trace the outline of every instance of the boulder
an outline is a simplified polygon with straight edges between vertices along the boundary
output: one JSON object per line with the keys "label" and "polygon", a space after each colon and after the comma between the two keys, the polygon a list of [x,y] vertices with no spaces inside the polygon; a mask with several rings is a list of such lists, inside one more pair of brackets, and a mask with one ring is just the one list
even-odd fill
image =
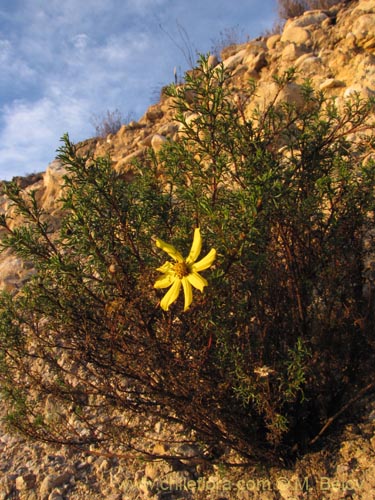
{"label": "boulder", "polygon": [[277,43],[280,41],[281,37],[281,35],[280,34],[276,34],[268,37],[266,44],[268,50],[272,50],[276,48]]}
{"label": "boulder", "polygon": [[58,204],[58,199],[60,195],[63,182],[63,177],[67,174],[67,170],[60,160],[56,159],[50,163],[47,168],[43,178],[44,186],[44,193],[41,199],[42,204],[44,209],[52,211],[55,207],[56,209]]}
{"label": "boulder", "polygon": [[238,66],[242,63],[246,54],[246,49],[243,49],[238,52],[224,60],[223,63],[224,67],[229,70],[232,70]]}
{"label": "boulder", "polygon": [[368,50],[369,49],[375,48],[375,13],[368,13],[362,15],[357,18],[353,26],[352,31],[355,37],[357,44],[358,45]]}
{"label": "boulder", "polygon": [[289,28],[289,26],[300,27],[304,27],[321,24],[324,21],[328,19],[328,15],[319,10],[314,10],[312,11],[307,11],[301,16],[296,19],[291,21],[287,24]]}
{"label": "boulder", "polygon": [[157,153],[161,150],[164,144],[166,143],[168,139],[164,136],[159,134],[154,134],[151,140],[151,146],[154,152]]}
{"label": "boulder", "polygon": [[17,490],[19,491],[23,491],[31,489],[35,487],[36,481],[37,478],[35,474],[31,473],[27,473],[17,477],[15,482]]}
{"label": "boulder", "polygon": [[255,55],[251,53],[244,58],[243,61],[243,65],[247,66],[248,70],[253,71],[259,72],[263,67],[267,65],[266,53],[263,51]]}
{"label": "boulder", "polygon": [[157,104],[149,107],[146,113],[146,117],[148,121],[154,122],[162,118],[163,114],[164,114],[159,104]]}
{"label": "boulder", "polygon": [[297,45],[309,45],[311,42],[311,36],[309,31],[301,27],[291,25],[291,26],[285,28],[282,34],[281,38],[281,42],[288,43],[294,42]]}
{"label": "boulder", "polygon": [[41,484],[40,489],[40,500],[48,500],[50,495],[54,489],[65,484],[69,483],[73,476],[72,472],[69,469],[59,474],[50,474],[45,477]]}

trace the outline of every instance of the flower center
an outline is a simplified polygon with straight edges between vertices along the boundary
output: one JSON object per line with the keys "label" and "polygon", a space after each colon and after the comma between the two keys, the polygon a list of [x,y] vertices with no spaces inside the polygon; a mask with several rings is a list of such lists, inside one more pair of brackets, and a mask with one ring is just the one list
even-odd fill
{"label": "flower center", "polygon": [[187,262],[179,262],[175,264],[174,263],[173,269],[179,279],[181,279],[186,276],[189,275],[190,272],[187,264],[185,263]]}

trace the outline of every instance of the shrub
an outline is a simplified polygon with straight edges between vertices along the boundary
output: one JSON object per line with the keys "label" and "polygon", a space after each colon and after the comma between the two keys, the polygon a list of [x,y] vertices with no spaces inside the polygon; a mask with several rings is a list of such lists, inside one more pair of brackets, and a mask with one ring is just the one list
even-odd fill
{"label": "shrub", "polygon": [[[0,377],[8,424],[35,438],[118,452],[126,448],[148,453],[154,423],[161,420],[183,425],[186,440],[201,440],[207,459],[221,443],[252,459],[277,460],[313,437],[327,418],[356,393],[364,375],[373,377],[374,328],[365,295],[364,240],[374,209],[374,162],[367,157],[373,145],[370,138],[359,140],[359,133],[364,131],[374,103],[355,98],[341,110],[304,82],[305,106],[297,110],[287,103],[258,108],[250,115],[242,103],[233,104],[230,73],[221,66],[211,69],[203,57],[196,72],[187,75],[185,87],[170,86],[168,93],[175,99],[176,117],[183,127],[180,138],[140,165],[132,183],[113,172],[109,158],[84,158],[66,136],[59,156],[68,169],[64,187],[62,224],[58,234],[50,234],[47,215],[39,208],[34,195],[25,193],[10,182],[4,190],[24,219],[24,225],[13,229],[4,215],[2,223],[7,235],[2,244],[33,263],[37,272],[17,295],[2,297],[0,325]],[[155,235],[187,255],[195,227],[200,227],[203,239],[202,256],[213,247],[218,254],[213,265],[202,273],[209,283],[203,294],[195,290],[191,307],[183,312],[182,294],[165,312],[158,304],[166,291],[152,288],[167,257],[155,244]],[[291,80],[291,72],[275,79],[281,89]],[[250,103],[256,90],[250,85],[246,95]],[[186,90],[196,98],[185,102]]]}
{"label": "shrub", "polygon": [[93,115],[91,122],[95,130],[96,136],[102,138],[106,138],[110,134],[116,134],[119,130],[123,124],[129,122],[131,119],[132,114],[130,112],[125,120],[121,113],[117,108],[116,110],[112,111],[107,110],[107,112],[103,115]]}
{"label": "shrub", "polygon": [[222,50],[228,47],[239,44],[244,43],[249,40],[249,37],[245,35],[244,30],[238,25],[228,27],[221,31],[220,32],[217,38],[212,40],[212,47],[210,52],[218,57],[220,57]]}
{"label": "shrub", "polygon": [[309,10],[318,9],[328,9],[334,5],[339,3],[343,3],[347,0],[278,0],[278,14],[280,19],[285,20],[302,15],[305,11]]}

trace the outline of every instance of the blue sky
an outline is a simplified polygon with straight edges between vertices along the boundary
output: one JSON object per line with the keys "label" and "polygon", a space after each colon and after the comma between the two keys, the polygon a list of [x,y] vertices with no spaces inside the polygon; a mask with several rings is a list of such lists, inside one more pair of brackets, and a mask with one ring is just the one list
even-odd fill
{"label": "blue sky", "polygon": [[180,74],[188,68],[187,51],[205,53],[211,50],[214,44],[233,28],[243,40],[255,38],[272,25],[276,17],[277,0],[17,0],[0,0],[0,179],[10,179],[14,176],[43,171],[54,157],[62,135],[67,131],[74,142],[94,136],[93,117],[118,109],[125,118],[130,112],[135,119],[140,118],[150,104],[157,101],[158,92],[163,85],[173,81],[175,66]]}

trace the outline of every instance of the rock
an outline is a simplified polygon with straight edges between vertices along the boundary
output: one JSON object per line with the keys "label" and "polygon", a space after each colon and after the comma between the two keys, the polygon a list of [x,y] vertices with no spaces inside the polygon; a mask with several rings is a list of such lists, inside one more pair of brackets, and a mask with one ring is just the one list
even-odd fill
{"label": "rock", "polygon": [[246,54],[246,49],[243,49],[238,52],[224,60],[223,62],[224,68],[229,69],[227,70],[232,70],[241,64]]}
{"label": "rock", "polygon": [[371,48],[375,46],[375,13],[364,14],[358,17],[353,25],[352,31],[356,39],[358,45],[363,47],[366,45],[367,48]]}
{"label": "rock", "polygon": [[60,474],[50,474],[45,477],[41,484],[40,489],[40,500],[49,500],[49,496],[54,489],[67,483],[72,479],[73,475],[71,471],[67,470]]}
{"label": "rock", "polygon": [[311,55],[308,57],[304,58],[300,64],[296,65],[297,69],[303,72],[304,76],[315,76],[321,72],[322,68],[322,61],[319,57]]}
{"label": "rock", "polygon": [[49,495],[48,500],[64,500],[63,496],[57,491],[54,491]]}
{"label": "rock", "polygon": [[11,497],[13,490],[14,492],[15,484],[15,478],[10,475],[6,475],[2,477],[0,477],[0,500],[6,500]]}
{"label": "rock", "polygon": [[139,144],[142,146],[151,147],[151,142],[153,135],[154,134],[150,134],[146,136],[146,137],[139,141]]}
{"label": "rock", "polygon": [[138,130],[144,127],[144,124],[142,124],[133,120],[129,122],[128,125],[125,125],[125,130]]}
{"label": "rock", "polygon": [[135,160],[142,157],[146,153],[146,149],[147,148],[143,147],[142,148],[137,150],[132,153],[129,154],[123,158],[118,161],[114,167],[116,171],[120,172],[124,172],[125,170],[127,173],[132,166],[134,161]]}
{"label": "rock", "polygon": [[183,444],[178,447],[177,452],[177,453],[185,458],[193,458],[202,457],[202,452],[199,446],[195,445],[187,444]]}
{"label": "rock", "polygon": [[216,55],[210,54],[208,58],[207,64],[209,68],[213,68],[217,66],[219,64],[219,60]]}
{"label": "rock", "polygon": [[375,0],[363,0],[358,3],[358,4],[353,10],[353,15],[358,14],[360,14],[364,12],[374,12],[375,10]]}
{"label": "rock", "polygon": [[158,129],[157,132],[159,134],[168,137],[173,137],[174,135],[178,130],[178,125],[174,123],[167,123]]}
{"label": "rock", "polygon": [[34,487],[36,483],[36,475],[32,473],[28,473],[21,476],[17,477],[15,482],[17,490],[22,491],[34,488]]}
{"label": "rock", "polygon": [[269,102],[274,102],[277,106],[285,102],[295,105],[298,109],[304,102],[303,93],[300,85],[294,82],[288,84],[280,90],[278,85],[274,82],[266,82],[257,91],[257,99],[249,103],[245,110],[245,116],[249,119],[251,119],[254,108],[257,104],[263,109]]}
{"label": "rock", "polygon": [[343,95],[344,99],[348,99],[353,97],[358,94],[361,98],[366,98],[366,99],[374,95],[374,92],[364,86],[359,84],[356,84],[349,87],[345,90]]}
{"label": "rock", "polygon": [[25,177],[18,176],[14,177],[13,176],[12,182],[14,182],[22,189],[24,189],[32,185],[37,183],[43,179],[43,174],[41,173],[37,173],[35,174],[31,174]]}
{"label": "rock", "polygon": [[234,55],[240,51],[243,47],[241,47],[241,45],[236,44],[232,44],[223,48],[220,55],[221,55],[221,58],[223,61]]}
{"label": "rock", "polygon": [[247,66],[247,67],[250,71],[254,71],[258,72],[264,67],[267,65],[266,53],[263,51],[255,55],[251,54],[247,55],[243,60],[243,65]]}
{"label": "rock", "polygon": [[344,83],[341,81],[334,78],[329,78],[325,80],[319,85],[320,90],[325,90],[340,87],[344,86]]}
{"label": "rock", "polygon": [[167,138],[162,135],[158,134],[156,134],[152,136],[151,142],[151,146],[154,152],[157,153],[161,150],[165,143],[168,141]]}
{"label": "rock", "polygon": [[280,34],[276,34],[274,35],[270,35],[272,36],[268,37],[266,44],[268,50],[274,50],[277,44],[280,40],[281,39],[281,35]]}
{"label": "rock", "polygon": [[185,101],[189,104],[191,104],[195,102],[197,97],[195,91],[191,89],[184,89],[184,97]]}
{"label": "rock", "polygon": [[320,24],[326,20],[330,18],[323,12],[319,10],[314,10],[312,11],[307,11],[303,13],[303,15],[294,20],[287,22],[287,27],[293,26],[294,27],[305,27]]}
{"label": "rock", "polygon": [[121,126],[121,127],[118,131],[116,135],[119,138],[123,138],[126,134],[128,130],[129,127],[130,126],[125,124]]}
{"label": "rock", "polygon": [[295,26],[285,27],[281,37],[281,42],[288,43],[292,42],[298,45],[306,45],[311,43],[311,37],[309,31],[301,27]]}
{"label": "rock", "polygon": [[137,485],[142,495],[147,498],[151,498],[154,494],[154,485],[152,481],[146,476],[144,476],[138,483]]}
{"label": "rock", "polygon": [[63,181],[63,177],[67,174],[67,170],[60,160],[57,159],[49,164],[43,177],[44,187],[45,190],[41,200],[41,202],[46,210],[57,208],[58,199],[60,194]]}
{"label": "rock", "polygon": [[146,117],[148,121],[154,122],[157,120],[161,119],[164,113],[163,112],[159,104],[157,104],[149,107],[146,113]]}
{"label": "rock", "polygon": [[[284,48],[282,52],[282,60],[283,62],[288,61],[296,61],[304,52],[303,48],[301,46],[297,45],[293,42],[292,43],[288,43]],[[295,65],[297,66],[296,62]]]}

